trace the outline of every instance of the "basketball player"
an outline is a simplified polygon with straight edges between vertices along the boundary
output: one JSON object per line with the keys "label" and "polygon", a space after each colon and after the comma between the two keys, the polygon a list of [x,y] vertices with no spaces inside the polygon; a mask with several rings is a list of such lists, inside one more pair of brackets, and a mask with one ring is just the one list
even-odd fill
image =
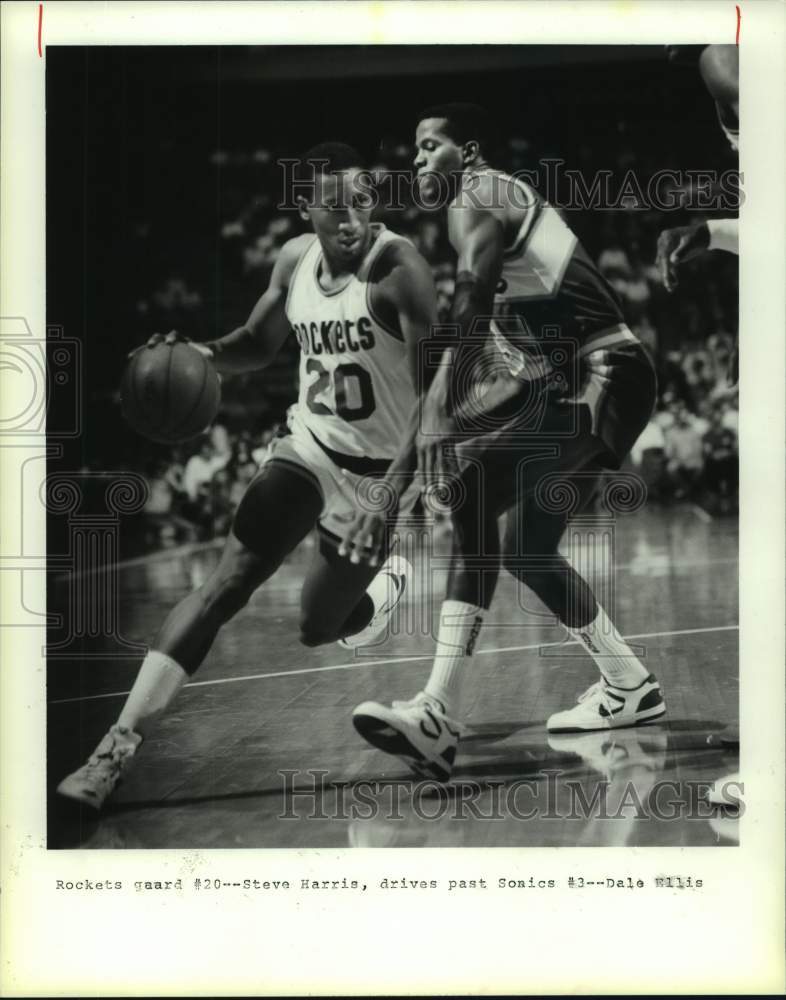
{"label": "basketball player", "polygon": [[[659,236],[656,261],[664,285],[668,291],[673,291],[678,285],[677,270],[682,263],[708,250],[719,250],[738,254],[738,220],[733,218],[711,220],[688,226],[664,230]],[[733,150],[739,151],[739,48],[735,45],[711,45],[704,48],[699,58],[699,70],[709,93],[714,100],[719,123]],[[740,782],[740,773],[733,773],[713,783],[707,795],[709,802],[728,807],[730,797],[727,788]],[[739,381],[739,350],[736,344],[727,379],[732,386]],[[722,739],[728,746],[739,742],[739,735],[736,730],[723,734]],[[672,59],[678,59],[681,53],[673,46],[669,54]]]}
{"label": "basketball player", "polygon": [[[416,128],[416,164],[423,201],[447,192],[447,232],[458,259],[451,321],[458,329],[458,342],[446,352],[426,399],[417,445],[425,478],[437,482],[458,474],[464,499],[453,511],[454,543],[446,599],[442,606],[435,660],[426,687],[411,702],[395,702],[391,708],[370,701],[355,709],[354,725],[369,742],[404,759],[415,772],[447,781],[460,732],[461,686],[485,612],[490,606],[501,565],[529,587],[593,658],[601,675],[574,707],[550,716],[549,732],[595,731],[640,724],[662,717],[666,709],[659,684],[618,633],[586,582],[557,551],[570,514],[547,502],[545,477],[556,475],[575,496],[574,514],[580,512],[595,495],[604,469],[617,468],[649,420],[656,398],[655,374],[649,358],[625,323],[617,298],[559,214],[528,185],[492,168],[487,159],[487,113],[474,105],[449,104],[422,112]],[[469,389],[478,353],[477,321],[485,338],[492,336],[505,367],[479,404]],[[506,536],[500,541],[497,517],[508,510]],[[549,330],[559,332],[559,350],[549,350]],[[458,467],[446,456],[455,443]]]}
{"label": "basketball player", "polygon": [[316,525],[320,542],[301,592],[300,641],[308,647],[341,640],[350,647],[370,642],[382,629],[404,590],[409,565],[394,555],[381,567],[360,555],[386,550],[396,510],[379,512],[363,501],[363,489],[376,482],[396,506],[414,470],[416,415],[415,367],[419,340],[428,333],[436,317],[436,293],[428,265],[410,243],[370,220],[373,198],[357,152],[339,143],[325,143],[310,150],[301,161],[299,179],[309,194],[298,199],[302,218],[310,222],[314,232],[293,238],[282,247],[268,287],[241,328],[206,346],[221,374],[258,370],[270,363],[291,331],[300,345],[300,393],[290,421],[291,435],[279,438],[240,503],[220,561],[210,578],[170,612],[144,661],[122,711],[86,764],[59,784],[60,794],[99,809],[117,784],[152,725],[202,663],[217,634]]}
{"label": "basketball player", "polygon": [[[733,218],[711,220],[692,225],[663,230],[658,240],[657,263],[663,282],[668,291],[673,291],[678,285],[677,270],[682,263],[708,250],[721,250],[738,254],[738,220]],[[733,150],[738,152],[739,134],[739,51],[737,45],[710,45],[703,50],[699,59],[699,68],[705,84],[714,101],[719,123]],[[679,58],[676,47],[671,47],[670,57]]]}

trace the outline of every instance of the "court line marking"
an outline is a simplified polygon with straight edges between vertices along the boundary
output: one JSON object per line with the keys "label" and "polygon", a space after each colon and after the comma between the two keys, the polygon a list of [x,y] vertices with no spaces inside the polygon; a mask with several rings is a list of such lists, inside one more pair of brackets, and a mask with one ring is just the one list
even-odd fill
{"label": "court line marking", "polygon": [[698,504],[692,503],[689,507],[696,517],[704,523],[711,523],[714,519],[711,514]]}
{"label": "court line marking", "polygon": [[[102,566],[94,567],[74,573],[69,571],[58,574],[55,578],[56,582],[71,578],[78,579],[111,569],[120,570],[145,565],[150,565],[197,555],[224,546],[227,537],[223,536],[205,542],[192,542],[118,561],[111,567]],[[723,558],[699,562],[673,563],[675,567],[681,568],[687,566],[702,566],[720,563],[737,562],[738,558]],[[695,504],[691,504],[688,509],[701,520],[711,522],[715,519],[706,511]],[[616,569],[625,569],[641,565],[640,563],[617,564]]]}
{"label": "court line marking", "polygon": [[[328,665],[284,671],[198,681],[186,684],[184,689],[294,676],[391,664],[409,663],[433,659],[433,653],[413,656],[393,657],[374,660],[357,659],[347,663]],[[623,636],[627,640],[668,637],[726,631],[739,630],[739,625],[720,626],[634,634]],[[518,652],[550,647],[578,645],[578,639],[558,642],[550,642],[475,650],[474,656],[490,655],[496,653]],[[128,695],[130,691],[121,691],[80,697],[52,700],[48,705],[56,705],[106,699]]]}

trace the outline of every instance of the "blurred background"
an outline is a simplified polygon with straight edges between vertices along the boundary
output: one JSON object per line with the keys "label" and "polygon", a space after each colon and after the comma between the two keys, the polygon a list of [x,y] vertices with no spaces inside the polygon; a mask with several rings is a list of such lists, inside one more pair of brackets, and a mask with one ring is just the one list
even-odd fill
{"label": "blurred background", "polygon": [[[198,341],[219,336],[242,324],[264,288],[282,243],[305,228],[294,211],[280,211],[284,176],[278,162],[328,138],[349,142],[362,150],[381,181],[387,171],[411,168],[415,114],[426,104],[469,100],[488,107],[500,137],[493,164],[507,170],[538,170],[550,158],[588,178],[608,170],[617,186],[631,169],[643,189],[656,171],[734,170],[737,161],[720,129],[694,58],[670,64],[662,47],[529,46],[295,47],[47,47],[47,53],[47,320],[83,344],[84,432],[63,449],[62,469],[140,471],[150,484],[150,499],[123,544],[138,553],[225,534],[235,506],[297,394],[297,346],[293,338],[268,370],[225,381],[220,417],[207,437],[171,449],[136,436],[120,418],[118,388],[127,353],[155,332],[175,328]],[[738,322],[737,258],[720,252],[705,255],[686,267],[677,293],[666,294],[653,267],[659,230],[699,218],[690,178],[672,185],[678,209],[667,213],[631,203],[607,211],[564,207],[564,216],[623,300],[629,324],[650,351],[659,372],[660,397],[656,414],[634,449],[630,462],[648,482],[651,503],[695,503],[715,516],[737,512],[737,395],[726,376]],[[413,240],[432,267],[445,312],[453,291],[453,256],[436,217],[409,205],[377,217]]]}

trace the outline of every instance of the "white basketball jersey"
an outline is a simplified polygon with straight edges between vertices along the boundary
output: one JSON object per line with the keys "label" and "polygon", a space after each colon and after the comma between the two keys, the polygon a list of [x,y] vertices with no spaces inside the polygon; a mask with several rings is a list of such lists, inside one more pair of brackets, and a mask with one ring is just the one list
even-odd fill
{"label": "white basketball jersey", "polygon": [[301,255],[290,282],[285,312],[300,346],[298,418],[326,447],[345,454],[376,459],[394,458],[401,445],[417,398],[402,334],[387,327],[372,311],[369,278],[382,251],[391,241],[402,239],[379,224],[374,224],[375,240],[357,272],[335,291],[325,291],[318,282],[323,263],[322,249],[316,234]]}

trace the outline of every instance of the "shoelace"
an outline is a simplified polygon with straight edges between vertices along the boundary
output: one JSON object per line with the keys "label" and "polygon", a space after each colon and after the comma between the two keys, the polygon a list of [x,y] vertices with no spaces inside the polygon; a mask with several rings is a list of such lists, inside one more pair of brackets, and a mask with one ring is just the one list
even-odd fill
{"label": "shoelace", "polygon": [[580,703],[587,701],[593,701],[596,703],[602,703],[607,710],[611,713],[612,707],[609,702],[603,681],[599,680],[592,685],[579,696],[578,701]]}
{"label": "shoelace", "polygon": [[462,724],[453,719],[446,714],[443,706],[438,700],[429,695],[424,691],[419,691],[410,701],[393,701],[392,708],[402,711],[414,711],[425,706],[436,712],[449,732],[460,737],[464,731]]}
{"label": "shoelace", "polygon": [[427,695],[425,691],[420,691],[411,700],[396,700],[392,703],[394,708],[402,710],[408,710],[417,708],[424,704],[435,707],[442,713],[440,705],[433,699]]}
{"label": "shoelace", "polygon": [[105,751],[92,754],[88,760],[87,765],[87,770],[95,770],[100,768],[102,764],[107,763],[112,767],[120,769],[123,761],[128,755],[130,751],[129,748],[120,746],[114,741]]}

